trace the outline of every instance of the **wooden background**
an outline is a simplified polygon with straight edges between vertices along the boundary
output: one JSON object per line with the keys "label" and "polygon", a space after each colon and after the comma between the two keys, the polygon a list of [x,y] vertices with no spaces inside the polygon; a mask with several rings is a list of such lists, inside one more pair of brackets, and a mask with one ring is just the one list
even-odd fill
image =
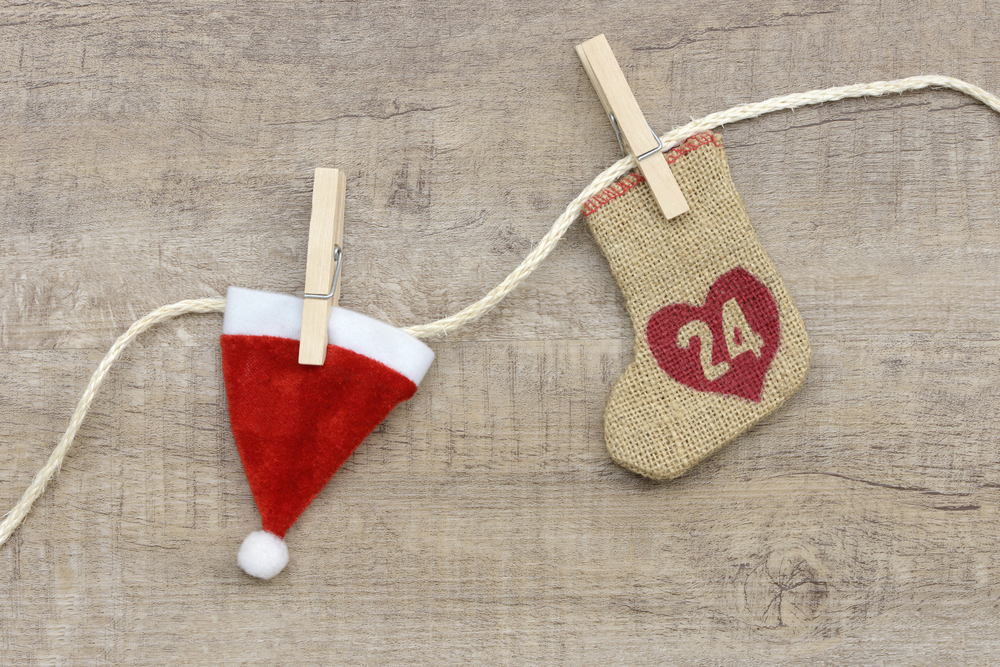
{"label": "wooden background", "polygon": [[[983,665],[1000,663],[1000,428],[995,417],[1000,404],[1000,116],[956,92],[930,91],[787,112],[723,128],[733,177],[761,237],[804,315],[815,353],[806,386],[771,418],[678,481],[653,484],[614,466],[603,449],[602,408],[609,389],[631,358],[632,338],[623,303],[596,245],[578,223],[543,267],[487,318],[433,345],[438,357],[416,397],[402,406],[364,443],[287,536],[293,562],[269,584],[248,578],[235,566],[235,550],[259,521],[229,430],[218,349],[219,315],[189,316],[144,335],[114,368],[60,474],[0,554],[0,665],[584,664],[589,665]],[[618,156],[617,144],[572,46],[605,31],[652,126],[663,131],[706,113],[788,92],[921,74],[947,74],[1000,92],[1000,10],[995,3],[818,0],[641,2],[102,2],[5,2],[0,20],[0,511],[14,504],[61,434],[83,387],[115,337],[146,311],[181,299],[224,294],[229,284],[295,294],[302,289],[313,167],[335,165],[348,173],[343,305],[402,326],[438,319],[477,299],[515,267],[574,195]]]}

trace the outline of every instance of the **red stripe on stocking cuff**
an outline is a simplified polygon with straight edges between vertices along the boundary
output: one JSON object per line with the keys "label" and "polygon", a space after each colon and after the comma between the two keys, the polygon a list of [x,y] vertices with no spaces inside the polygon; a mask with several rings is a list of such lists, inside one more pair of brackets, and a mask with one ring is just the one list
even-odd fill
{"label": "red stripe on stocking cuff", "polygon": [[[625,194],[639,184],[645,182],[645,177],[637,171],[631,171],[618,181],[592,197],[587,201],[584,207],[584,216],[589,216],[605,205]],[[678,160],[704,146],[711,145],[719,147],[723,146],[721,134],[707,131],[692,136],[666,153],[665,158],[670,165],[674,164]]]}

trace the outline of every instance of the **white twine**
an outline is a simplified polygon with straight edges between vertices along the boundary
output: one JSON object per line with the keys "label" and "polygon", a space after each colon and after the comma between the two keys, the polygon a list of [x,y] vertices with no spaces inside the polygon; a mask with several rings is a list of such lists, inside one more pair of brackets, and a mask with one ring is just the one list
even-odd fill
{"label": "white twine", "polygon": [[45,464],[38,472],[19,501],[7,514],[0,526],[0,547],[4,544],[24,519],[34,502],[43,492],[47,483],[58,471],[100,387],[114,363],[125,349],[137,336],[156,324],[187,313],[206,313],[223,312],[225,305],[225,298],[206,298],[194,300],[187,300],[159,308],[137,321],[122,335],[117,339],[95,371],[72,415],[67,429]]}
{"label": "white twine", "polygon": [[[668,150],[693,135],[726,124],[757,117],[768,113],[843,99],[883,95],[935,87],[950,88],[975,98],[1000,114],[1000,98],[976,86],[955,78],[935,75],[927,75],[894,80],[830,88],[780,96],[761,102],[741,105],[697,119],[662,136],[664,150]],[[427,324],[403,329],[417,338],[428,338],[446,334],[481,317],[494,307],[536,268],[551,252],[570,226],[580,215],[586,202],[593,196],[639,165],[631,155],[616,162],[599,175],[579,194],[573,199],[539,243],[513,272],[481,299],[452,316]]]}
{"label": "white twine", "polygon": [[[968,95],[1000,113],[1000,98],[976,86],[952,77],[929,75],[823,89],[775,97],[762,102],[741,105],[697,119],[662,136],[665,150],[674,147],[690,136],[725,124],[753,118],[772,112],[844,99],[883,95],[936,87],[949,88]],[[226,306],[223,297],[183,301],[157,309],[137,321],[113,345],[97,368],[71,416],[69,426],[45,464],[34,477],[28,488],[0,525],[0,547],[4,544],[21,523],[50,480],[59,469],[88,410],[111,367],[127,346],[140,334],[155,325],[183,314],[222,312]],[[547,233],[516,269],[482,298],[456,314],[428,324],[402,329],[417,338],[430,338],[444,335],[484,316],[545,260],[571,225],[580,215],[586,201],[638,165],[632,155],[615,163],[600,174],[572,200]]]}

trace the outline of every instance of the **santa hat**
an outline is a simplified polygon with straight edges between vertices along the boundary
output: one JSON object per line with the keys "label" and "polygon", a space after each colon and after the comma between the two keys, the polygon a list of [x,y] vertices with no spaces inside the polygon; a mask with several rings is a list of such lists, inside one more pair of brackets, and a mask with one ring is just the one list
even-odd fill
{"label": "santa hat", "polygon": [[304,300],[291,296],[232,287],[228,289],[221,341],[223,366],[232,430],[255,501],[262,518],[263,530],[249,534],[237,555],[239,564],[248,574],[268,580],[280,572],[289,560],[283,536],[351,453],[398,403],[412,397],[435,356],[427,345],[391,325],[343,308],[333,307],[329,321],[329,345],[323,366],[302,365],[297,362]]}

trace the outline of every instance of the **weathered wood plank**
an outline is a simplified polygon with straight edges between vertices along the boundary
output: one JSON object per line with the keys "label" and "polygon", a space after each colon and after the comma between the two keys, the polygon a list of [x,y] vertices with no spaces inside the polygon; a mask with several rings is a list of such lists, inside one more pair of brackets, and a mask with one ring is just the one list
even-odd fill
{"label": "weathered wood plank", "polygon": [[[259,521],[229,431],[219,361],[217,315],[190,316],[144,335],[114,369],[59,476],[0,555],[0,664],[769,664],[989,664],[997,662],[998,551],[1000,294],[1000,117],[955,92],[935,91],[797,110],[723,128],[734,182],[810,329],[815,364],[803,390],[770,419],[678,481],[652,484],[614,466],[603,451],[601,408],[631,354],[630,326],[603,257],[579,224],[545,265],[483,321],[434,344],[438,358],[419,391],[368,438],[288,535],[293,563],[267,585],[244,577],[233,561],[239,542]],[[165,302],[222,294],[231,285],[297,293],[304,273],[313,167],[336,164],[348,174],[343,305],[400,325],[424,323],[467,306],[515,267],[573,196],[619,154],[617,145],[572,46],[605,31],[650,122],[660,131],[711,111],[792,91],[931,72],[954,75],[998,92],[1000,16],[994,5],[810,2],[579,5],[424,3],[24,3],[0,9],[0,375],[0,512],[14,503],[61,434],[77,399],[107,347],[134,319]]]}

